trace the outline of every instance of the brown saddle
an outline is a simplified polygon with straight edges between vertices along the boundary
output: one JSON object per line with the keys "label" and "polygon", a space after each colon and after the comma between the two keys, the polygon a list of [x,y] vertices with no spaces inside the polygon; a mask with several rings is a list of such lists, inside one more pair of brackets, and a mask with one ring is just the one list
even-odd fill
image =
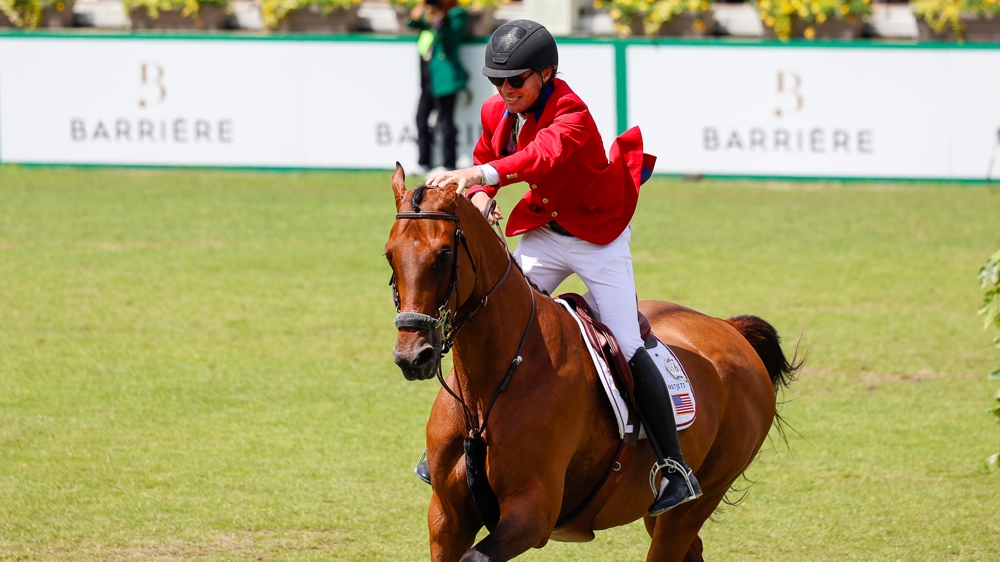
{"label": "brown saddle", "polygon": [[[567,302],[575,309],[583,324],[586,335],[593,347],[601,351],[605,360],[610,367],[620,394],[627,402],[632,413],[636,411],[633,393],[634,383],[628,363],[629,358],[620,348],[616,339],[607,326],[594,320],[595,314],[586,300],[580,295],[573,293],[566,293],[556,297]],[[646,340],[651,336],[651,326],[648,320],[642,313],[638,311],[638,317],[641,339]]]}
{"label": "brown saddle", "polygon": [[[582,296],[572,293],[566,293],[558,297],[571,305],[581,319],[586,336],[594,347],[600,350],[610,368],[619,392],[628,405],[633,430],[620,444],[614,459],[601,481],[586,500],[577,508],[559,519],[552,534],[553,539],[562,541],[579,542],[591,541],[594,537],[593,522],[624,475],[638,438],[639,424],[633,393],[634,382],[627,360],[612,332],[603,324],[594,320],[593,310]],[[647,319],[639,312],[640,335],[644,341],[651,336],[651,327]]]}

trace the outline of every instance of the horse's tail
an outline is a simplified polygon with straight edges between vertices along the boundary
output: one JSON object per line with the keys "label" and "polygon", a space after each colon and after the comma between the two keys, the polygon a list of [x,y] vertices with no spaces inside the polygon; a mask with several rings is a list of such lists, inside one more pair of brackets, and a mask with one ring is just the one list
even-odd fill
{"label": "horse's tail", "polygon": [[[799,346],[801,334],[791,361],[786,358],[780,345],[781,340],[776,330],[771,324],[756,316],[744,315],[726,319],[750,344],[762,361],[767,371],[776,396],[782,387],[786,388],[796,380],[798,373],[805,361],[808,351],[799,359]],[[725,503],[729,505],[737,505],[745,498],[754,482],[747,479],[749,485],[739,488],[734,481],[729,491],[738,493],[739,497],[734,499],[724,498]],[[790,427],[781,416],[780,412],[776,410],[773,423],[781,440],[788,444],[784,427]],[[742,475],[746,479],[747,464]]]}
{"label": "horse's tail", "polygon": [[805,360],[804,356],[800,359],[798,355],[798,345],[791,361],[786,358],[780,345],[781,340],[775,328],[770,324],[757,316],[743,315],[725,320],[735,327],[754,349],[764,364],[776,394],[783,387],[787,387],[796,380],[798,372],[801,368]]}

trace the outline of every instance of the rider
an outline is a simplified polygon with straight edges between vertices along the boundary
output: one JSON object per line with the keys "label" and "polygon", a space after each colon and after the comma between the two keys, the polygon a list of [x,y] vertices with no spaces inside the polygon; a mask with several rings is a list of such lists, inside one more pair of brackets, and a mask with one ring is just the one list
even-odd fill
{"label": "rider", "polygon": [[[574,272],[586,283],[602,320],[616,336],[622,350],[632,357],[629,364],[634,377],[636,402],[654,450],[662,477],[659,492],[648,513],[654,516],[702,494],[698,482],[682,456],[668,390],[640,335],[630,247],[631,219],[638,199],[639,185],[648,177],[654,158],[643,154],[641,135],[635,127],[614,140],[609,159],[596,125],[586,105],[557,74],[558,56],[556,42],[544,26],[529,20],[515,20],[498,28],[487,45],[483,73],[496,87],[499,94],[484,102],[481,113],[483,132],[474,153],[475,166],[428,176],[425,183],[435,187],[457,184],[459,191],[470,185],[467,195],[484,214],[500,187],[519,181],[527,182],[530,188],[510,213],[507,236],[523,234],[514,255],[524,272],[541,289],[549,293]],[[492,219],[503,218],[496,210]]]}

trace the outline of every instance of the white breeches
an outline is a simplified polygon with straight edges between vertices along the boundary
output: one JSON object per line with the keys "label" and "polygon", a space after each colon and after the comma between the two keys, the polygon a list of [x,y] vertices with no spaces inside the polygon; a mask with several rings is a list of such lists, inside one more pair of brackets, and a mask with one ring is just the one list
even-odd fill
{"label": "white breeches", "polygon": [[627,228],[618,238],[606,245],[597,245],[572,236],[567,236],[554,232],[548,226],[524,233],[513,255],[528,277],[541,289],[551,293],[571,274],[576,273],[590,290],[585,296],[592,306],[596,305],[601,321],[613,332],[625,356],[630,359],[636,350],[643,345],[639,332],[635,286],[630,248],[631,227]]}

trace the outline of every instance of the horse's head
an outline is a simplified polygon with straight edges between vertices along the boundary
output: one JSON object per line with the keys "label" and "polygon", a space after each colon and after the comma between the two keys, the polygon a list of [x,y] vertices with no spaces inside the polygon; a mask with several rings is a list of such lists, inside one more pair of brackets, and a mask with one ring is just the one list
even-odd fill
{"label": "horse's head", "polygon": [[[392,281],[398,314],[395,321],[398,331],[393,358],[407,380],[425,380],[437,374],[442,356],[450,346],[452,315],[469,292],[459,287],[459,279],[465,276],[471,281],[473,274],[471,259],[459,259],[461,245],[465,245],[464,235],[459,226],[459,198],[454,187],[440,189],[423,187],[410,191],[406,190],[403,169],[398,164],[391,180],[398,215],[385,248],[385,254],[393,272]],[[470,257],[467,246],[462,252]]]}

